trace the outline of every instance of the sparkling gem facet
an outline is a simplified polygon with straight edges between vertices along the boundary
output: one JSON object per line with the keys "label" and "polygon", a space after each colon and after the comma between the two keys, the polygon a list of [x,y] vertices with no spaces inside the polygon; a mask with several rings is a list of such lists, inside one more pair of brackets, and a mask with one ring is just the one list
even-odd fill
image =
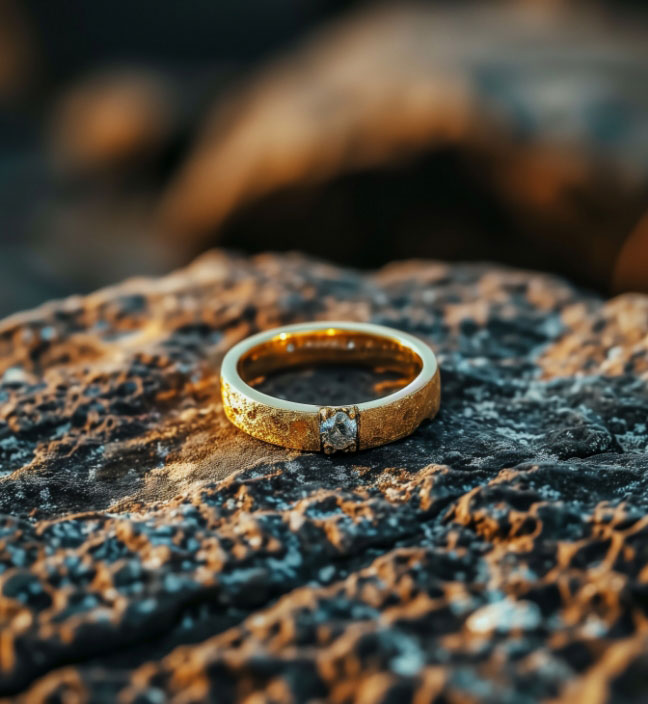
{"label": "sparkling gem facet", "polygon": [[352,419],[345,411],[339,410],[328,417],[322,420],[320,424],[320,432],[323,445],[325,450],[330,446],[330,451],[342,451],[355,449],[357,437],[357,423],[356,419]]}

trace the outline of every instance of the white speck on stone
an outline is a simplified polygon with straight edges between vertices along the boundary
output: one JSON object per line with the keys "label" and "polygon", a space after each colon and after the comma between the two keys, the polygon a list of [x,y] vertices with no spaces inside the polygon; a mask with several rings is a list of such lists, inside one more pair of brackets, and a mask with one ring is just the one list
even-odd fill
{"label": "white speck on stone", "polygon": [[318,577],[321,582],[327,582],[333,577],[335,573],[335,569],[331,564],[320,569],[318,573]]}
{"label": "white speck on stone", "polygon": [[9,367],[5,372],[3,376],[3,383],[26,383],[28,379],[26,372],[20,367]]}
{"label": "white speck on stone", "polygon": [[482,607],[473,613],[466,621],[466,627],[474,634],[487,634],[494,631],[505,633],[514,630],[533,630],[538,627],[541,621],[541,613],[539,608],[535,603],[528,601],[516,601],[506,598],[500,601]]}
{"label": "white speck on stone", "polygon": [[167,695],[162,689],[150,687],[145,690],[145,694],[146,700],[152,704],[163,704],[167,699]]}
{"label": "white speck on stone", "polygon": [[289,524],[290,530],[294,532],[298,532],[304,523],[304,519],[303,515],[293,512],[290,515]]}
{"label": "white speck on stone", "polygon": [[605,623],[597,617],[593,616],[589,616],[582,627],[582,631],[585,636],[592,638],[603,638],[607,633],[608,629]]}
{"label": "white speck on stone", "polygon": [[419,647],[410,638],[403,638],[398,641],[399,654],[392,658],[389,662],[389,669],[396,674],[403,676],[412,676],[418,673],[425,664],[423,655]]}
{"label": "white speck on stone", "polygon": [[253,626],[257,628],[263,628],[266,624],[267,618],[265,614],[258,614],[253,617],[251,622]]}

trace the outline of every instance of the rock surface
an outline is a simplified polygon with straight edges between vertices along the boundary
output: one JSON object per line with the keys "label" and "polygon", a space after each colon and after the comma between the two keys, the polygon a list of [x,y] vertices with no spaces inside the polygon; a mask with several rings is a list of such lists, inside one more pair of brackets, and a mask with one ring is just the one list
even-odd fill
{"label": "rock surface", "polygon": [[[639,702],[648,697],[648,298],[628,295],[605,302],[552,277],[485,266],[407,262],[364,275],[292,255],[248,259],[212,252],[188,268],[159,280],[133,280],[83,298],[73,298],[9,318],[0,324],[0,455],[0,690],[29,702],[293,701],[382,702]],[[372,321],[404,329],[430,341],[442,364],[443,400],[440,415],[404,441],[352,456],[302,454],[263,444],[237,431],[223,416],[218,389],[219,359],[234,342],[262,328],[314,318]]]}

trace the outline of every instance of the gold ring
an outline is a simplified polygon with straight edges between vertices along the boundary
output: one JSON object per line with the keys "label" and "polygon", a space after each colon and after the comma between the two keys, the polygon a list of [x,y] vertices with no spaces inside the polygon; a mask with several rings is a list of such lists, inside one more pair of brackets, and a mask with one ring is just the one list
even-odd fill
{"label": "gold ring", "polygon": [[[437,413],[440,403],[440,378],[438,365],[432,350],[416,337],[385,326],[350,322],[333,322],[327,321],[291,325],[255,334],[235,345],[224,357],[221,369],[221,389],[225,413],[231,422],[246,433],[270,443],[298,450],[332,452],[361,450],[385,444],[410,435],[425,418],[431,418]],[[395,371],[402,375],[402,387],[387,396],[349,406],[322,406],[288,401],[268,395],[254,388],[270,374],[290,367],[323,363],[360,364],[372,367],[377,371]]]}

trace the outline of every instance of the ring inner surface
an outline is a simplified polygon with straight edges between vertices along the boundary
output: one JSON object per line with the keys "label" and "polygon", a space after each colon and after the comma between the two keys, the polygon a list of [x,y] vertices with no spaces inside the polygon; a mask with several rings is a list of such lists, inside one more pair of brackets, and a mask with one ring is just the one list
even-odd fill
{"label": "ring inner surface", "polygon": [[252,348],[242,355],[237,366],[239,375],[248,384],[270,395],[295,401],[331,405],[342,405],[385,396],[409,384],[422,370],[422,360],[414,351],[392,338],[339,329],[328,329],[316,331],[281,334]]}

